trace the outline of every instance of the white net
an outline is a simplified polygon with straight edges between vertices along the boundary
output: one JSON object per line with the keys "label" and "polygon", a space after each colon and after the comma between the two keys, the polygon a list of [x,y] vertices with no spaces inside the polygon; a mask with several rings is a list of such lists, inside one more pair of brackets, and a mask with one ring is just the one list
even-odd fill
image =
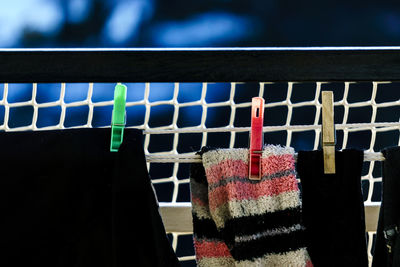
{"label": "white net", "polygon": [[[280,144],[294,147],[297,151],[318,149],[320,140],[321,106],[320,96],[321,90],[332,90],[334,94],[335,118],[338,149],[351,148],[363,149],[367,152],[363,171],[362,182],[365,205],[378,205],[380,200],[381,181],[380,164],[381,156],[379,152],[382,148],[400,145],[399,131],[400,121],[400,84],[388,82],[298,83],[294,82],[280,83],[127,83],[127,127],[143,129],[145,134],[144,147],[148,162],[148,168],[160,202],[176,204],[190,202],[189,181],[189,163],[199,161],[194,152],[206,145],[216,147],[247,147],[250,124],[251,98],[257,95],[266,99],[264,129],[264,139],[266,143]],[[113,100],[114,83],[99,83],[71,84],[60,83],[58,84],[4,84],[0,87],[2,94],[0,113],[0,130],[9,131],[63,129],[73,127],[106,127],[110,125]],[[194,266],[194,251],[192,245],[192,236],[187,233],[175,232],[170,234],[173,246],[184,266]],[[369,253],[371,250],[374,232],[369,232]]]}

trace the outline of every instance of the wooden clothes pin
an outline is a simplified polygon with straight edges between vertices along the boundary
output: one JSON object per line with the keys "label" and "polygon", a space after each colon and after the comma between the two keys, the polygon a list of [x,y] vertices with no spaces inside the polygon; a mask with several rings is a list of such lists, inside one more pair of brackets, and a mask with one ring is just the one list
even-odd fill
{"label": "wooden clothes pin", "polygon": [[333,91],[322,91],[322,144],[324,164],[324,174],[333,174],[336,172],[335,167],[335,148],[336,140],[335,136],[334,119]]}

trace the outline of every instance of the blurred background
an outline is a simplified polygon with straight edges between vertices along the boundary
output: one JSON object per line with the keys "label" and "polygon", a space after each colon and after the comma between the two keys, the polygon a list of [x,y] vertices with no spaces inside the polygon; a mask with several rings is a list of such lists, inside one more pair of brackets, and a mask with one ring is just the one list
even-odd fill
{"label": "blurred background", "polygon": [[247,0],[219,0],[187,1],[170,0],[166,1],[154,0],[20,0],[14,1],[0,0],[0,48],[21,47],[178,47],[231,46],[361,46],[400,45],[400,2],[396,1],[325,1]]}

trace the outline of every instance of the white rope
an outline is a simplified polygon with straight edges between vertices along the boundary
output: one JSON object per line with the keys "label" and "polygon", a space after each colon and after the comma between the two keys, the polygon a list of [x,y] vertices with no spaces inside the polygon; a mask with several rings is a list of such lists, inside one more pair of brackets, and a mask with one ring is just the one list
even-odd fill
{"label": "white rope", "polygon": [[[146,155],[146,158],[147,162],[156,163],[177,163],[175,162],[182,163],[201,163],[202,161],[201,156],[194,153],[190,153],[192,154],[186,154],[174,155],[170,154],[160,155]],[[364,152],[364,161],[384,161],[385,159],[382,153],[378,152]],[[297,157],[297,152],[295,155],[296,159]]]}
{"label": "white rope", "polygon": [[[207,128],[199,126],[200,127],[191,127],[176,129],[167,129],[170,127],[168,126],[157,129],[146,130],[142,132],[145,134],[161,134],[184,133],[193,133],[216,132],[246,132],[250,131],[251,127],[237,127],[229,126],[225,127]],[[400,122],[382,122],[378,123],[360,123],[338,124],[335,125],[336,130],[341,130],[346,129],[350,131],[353,129],[361,130],[362,129],[380,128],[389,127],[395,129],[400,127]],[[321,129],[321,125],[283,125],[281,126],[267,126],[263,127],[263,131],[266,132],[282,131],[287,130],[297,131],[314,130]]]}

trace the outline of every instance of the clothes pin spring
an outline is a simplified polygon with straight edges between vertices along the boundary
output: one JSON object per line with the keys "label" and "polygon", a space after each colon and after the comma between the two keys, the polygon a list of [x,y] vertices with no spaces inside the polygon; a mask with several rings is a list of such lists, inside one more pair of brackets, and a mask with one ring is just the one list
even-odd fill
{"label": "clothes pin spring", "polygon": [[250,141],[249,156],[249,179],[254,180],[261,180],[261,160],[263,141],[263,131],[264,109],[264,99],[260,97],[253,97],[252,100],[251,123]]}
{"label": "clothes pin spring", "polygon": [[323,91],[322,94],[322,144],[324,163],[324,174],[333,174],[336,172],[335,167],[335,148],[336,140],[335,136],[334,119],[333,93],[332,91],[331,91]]}

